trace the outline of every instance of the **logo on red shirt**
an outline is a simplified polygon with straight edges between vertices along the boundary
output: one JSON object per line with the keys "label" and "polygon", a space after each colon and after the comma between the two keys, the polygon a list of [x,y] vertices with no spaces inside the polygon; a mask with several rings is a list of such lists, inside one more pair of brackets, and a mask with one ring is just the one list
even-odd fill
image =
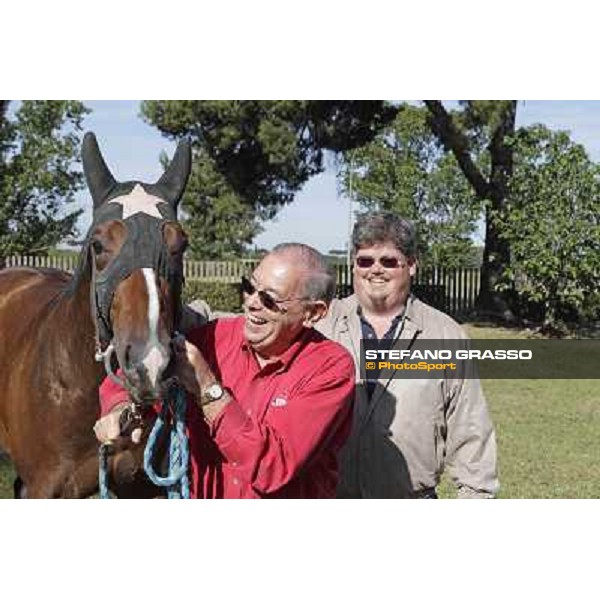
{"label": "logo on red shirt", "polygon": [[282,407],[287,405],[287,399],[284,397],[279,396],[275,398],[271,401],[271,405],[274,407]]}

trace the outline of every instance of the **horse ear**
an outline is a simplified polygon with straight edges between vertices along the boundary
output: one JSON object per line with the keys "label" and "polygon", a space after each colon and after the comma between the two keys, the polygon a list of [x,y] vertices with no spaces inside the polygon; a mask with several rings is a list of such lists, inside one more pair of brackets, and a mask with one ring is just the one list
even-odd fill
{"label": "horse ear", "polygon": [[84,137],[82,147],[82,155],[83,169],[89,190],[92,196],[94,203],[94,209],[101,205],[117,183],[107,166],[101,154],[95,135],[91,132],[87,132]]}
{"label": "horse ear", "polygon": [[173,158],[165,172],[155,185],[160,191],[162,196],[166,200],[175,208],[177,207],[185,188],[190,174],[191,166],[191,145],[189,140],[185,138],[179,142]]}

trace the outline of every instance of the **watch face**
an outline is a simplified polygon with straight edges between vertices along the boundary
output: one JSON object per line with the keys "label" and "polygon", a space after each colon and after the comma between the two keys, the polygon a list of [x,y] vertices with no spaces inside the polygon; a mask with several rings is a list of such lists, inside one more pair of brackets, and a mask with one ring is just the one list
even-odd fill
{"label": "watch face", "polygon": [[220,385],[215,383],[216,384],[213,384],[208,388],[207,393],[211,398],[216,400],[220,398],[223,394],[223,390]]}

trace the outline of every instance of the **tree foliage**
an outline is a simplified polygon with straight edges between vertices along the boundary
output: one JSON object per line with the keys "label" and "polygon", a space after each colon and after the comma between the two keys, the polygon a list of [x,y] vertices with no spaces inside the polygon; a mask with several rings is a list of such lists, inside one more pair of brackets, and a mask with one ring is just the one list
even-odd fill
{"label": "tree foliage", "polygon": [[[572,142],[565,132],[554,133],[543,126],[515,129],[516,101],[464,101],[459,110],[448,112],[439,101],[426,101],[428,120],[419,108],[403,106],[393,123],[366,146],[345,154],[341,183],[348,194],[350,187],[361,206],[371,209],[390,209],[412,218],[420,226],[422,250],[432,249],[429,261],[451,265],[461,264],[458,257],[467,249],[477,216],[483,211],[486,229],[479,308],[509,318],[515,313],[522,315],[531,303],[541,306],[546,326],[557,327],[561,318],[598,314],[600,294],[595,291],[600,274],[600,167],[590,160],[583,147]],[[441,153],[439,142],[447,150]]]}
{"label": "tree foliage", "polygon": [[198,153],[195,157],[192,171],[182,203],[185,223],[190,242],[189,255],[198,259],[234,259],[243,255],[247,246],[262,231],[261,220],[268,218],[270,211],[266,210],[261,213],[261,207],[255,208],[241,199],[228,184],[224,176],[215,170],[210,160],[204,153]]}
{"label": "tree foliage", "polygon": [[188,227],[192,233],[191,253],[198,258],[228,257],[238,255],[262,229],[261,224],[275,216],[280,208],[293,200],[295,194],[309,178],[323,171],[325,151],[339,152],[365,144],[395,115],[396,108],[381,101],[143,101],[141,108],[143,118],[171,139],[189,135],[194,147],[194,168],[183,201]]}
{"label": "tree foliage", "polygon": [[464,266],[470,261],[472,244],[470,237],[475,230],[479,209],[474,202],[475,196],[452,155],[445,153],[440,143],[429,127],[426,109],[408,105],[402,105],[394,121],[381,131],[373,141],[362,147],[345,153],[340,172],[340,182],[346,194],[366,210],[390,210],[414,221],[418,227],[420,260],[422,264],[432,263],[449,267]]}
{"label": "tree foliage", "polygon": [[600,298],[596,290],[600,275],[600,167],[591,161],[582,146],[571,141],[567,133],[551,131],[541,124],[533,127],[519,130],[513,146],[515,160],[514,173],[510,182],[509,197],[502,226],[502,236],[510,243],[511,259],[505,274],[514,282],[514,286],[506,284],[506,288],[514,287],[521,298],[542,304],[545,326],[559,328],[561,319],[568,315],[575,316],[581,313],[598,314]]}
{"label": "tree foliage", "polygon": [[8,100],[0,103],[0,257],[15,253],[27,253],[44,252],[76,234],[76,222],[82,210],[66,211],[67,205],[73,202],[76,193],[83,185],[82,174],[74,169],[74,164],[78,162],[82,119],[88,110],[78,101],[23,101],[13,117],[9,117]]}

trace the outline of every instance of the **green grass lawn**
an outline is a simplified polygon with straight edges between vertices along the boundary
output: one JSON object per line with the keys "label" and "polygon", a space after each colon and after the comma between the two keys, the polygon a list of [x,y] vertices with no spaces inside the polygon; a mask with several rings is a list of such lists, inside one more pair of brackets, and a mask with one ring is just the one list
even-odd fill
{"label": "green grass lawn", "polygon": [[[501,487],[500,498],[600,498],[600,383],[596,380],[490,380],[482,382],[496,429],[499,461],[499,472]],[[492,339],[527,337],[525,333],[499,328],[468,326],[469,333],[473,338]],[[452,486],[445,481],[440,490],[441,497],[454,497]]]}
{"label": "green grass lawn", "polygon": [[[600,386],[598,380],[483,380],[483,386],[496,429],[499,458],[499,469],[502,498],[600,498]],[[468,326],[470,335],[475,338],[524,338],[526,333],[498,328]],[[13,471],[8,463],[0,459],[0,498],[12,497]],[[445,481],[440,490],[440,496],[447,498],[454,495],[451,485]]]}
{"label": "green grass lawn", "polygon": [[13,498],[12,488],[14,477],[14,471],[11,466],[4,457],[4,456],[0,454],[0,498]]}

